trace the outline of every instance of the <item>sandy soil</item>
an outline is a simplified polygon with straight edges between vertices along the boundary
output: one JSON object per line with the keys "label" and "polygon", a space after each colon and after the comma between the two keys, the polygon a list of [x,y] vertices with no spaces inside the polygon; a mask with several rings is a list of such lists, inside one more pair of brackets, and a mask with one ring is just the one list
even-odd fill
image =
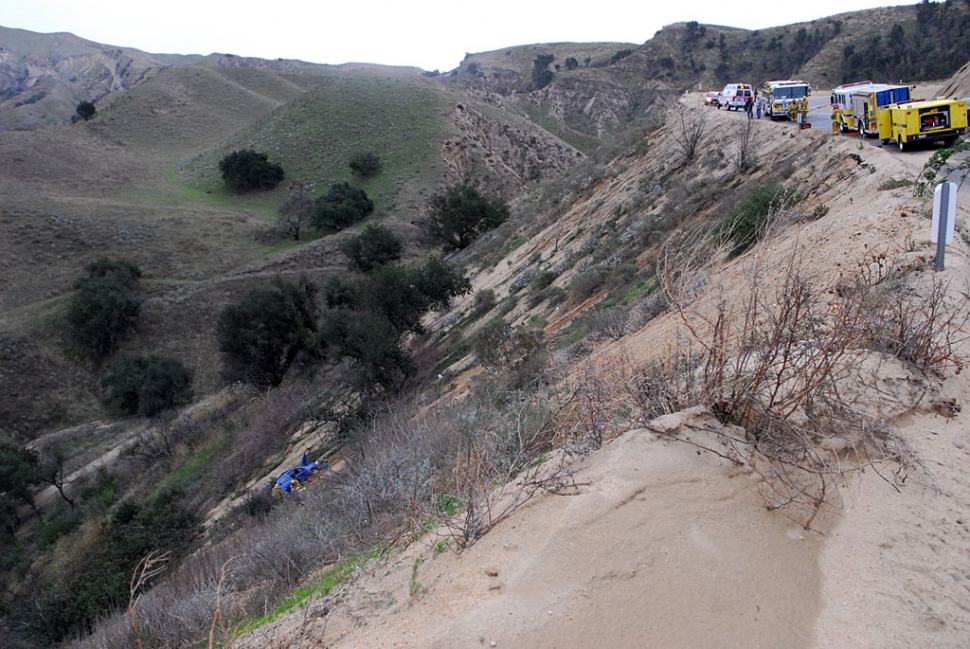
{"label": "sandy soil", "polygon": [[811,646],[814,619],[820,608],[820,574],[815,564],[824,536],[806,532],[782,513],[766,514],[753,478],[733,470],[712,454],[699,455],[690,446],[660,440],[655,434],[642,430],[629,432],[576,466],[575,480],[583,485],[579,496],[543,496],[460,555],[426,553],[416,578],[422,587],[414,598],[409,593],[417,546],[376,567],[341,593],[339,602],[355,602],[356,612],[336,606],[328,619],[326,637],[346,637],[339,647],[502,647],[647,646]]}
{"label": "sandy soil", "polygon": [[[463,553],[434,551],[441,538],[431,534],[370,564],[324,599],[237,642],[235,646],[352,647],[862,647],[970,647],[970,424],[966,415],[932,405],[951,400],[957,405],[970,403],[970,385],[966,371],[924,387],[919,405],[888,402],[899,396],[884,387],[907,379],[889,376],[875,386],[903,441],[919,460],[906,470],[878,465],[849,477],[834,500],[805,531],[804,517],[791,510],[768,511],[760,494],[760,479],[713,454],[642,429],[629,431],[573,466],[576,495],[539,495]],[[839,263],[851,264],[865,251],[883,247],[904,255],[930,255],[928,221],[916,216],[921,206],[908,193],[877,190],[885,178],[914,177],[930,153],[906,156],[841,140],[825,143],[878,167],[825,190],[829,215],[774,240],[764,253],[783,260],[795,249],[809,250],[819,273],[837,273]],[[599,357],[644,354],[658,348],[657,335],[673,335],[677,324],[660,318],[644,329],[596,351]],[[937,276],[950,282],[954,296],[967,292],[970,281],[967,247],[959,238],[948,250],[948,268]],[[674,433],[712,422],[703,411],[674,414],[655,424]],[[711,299],[743,285],[743,261],[710,280]],[[960,207],[958,227],[966,226],[967,209]],[[962,341],[961,352],[970,357],[970,344]],[[714,120],[733,119],[720,112]]]}

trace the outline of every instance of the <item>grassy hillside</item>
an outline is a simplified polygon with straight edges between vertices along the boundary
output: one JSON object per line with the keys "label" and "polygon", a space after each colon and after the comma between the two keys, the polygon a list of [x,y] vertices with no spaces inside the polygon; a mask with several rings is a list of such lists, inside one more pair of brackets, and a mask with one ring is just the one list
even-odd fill
{"label": "grassy hillside", "polygon": [[[415,73],[401,74],[354,71],[325,76],[319,87],[243,128],[226,141],[177,163],[177,177],[189,187],[268,214],[274,214],[288,183],[301,182],[313,196],[325,193],[332,183],[355,180],[348,165],[355,153],[374,152],[382,159],[383,171],[364,185],[381,212],[416,208],[420,193],[444,173],[439,150],[448,128],[442,116],[454,99],[436,84]],[[282,164],[287,173],[286,181],[277,191],[234,197],[227,196],[218,169],[218,161],[229,152],[237,149],[252,149],[268,153],[272,161]]]}
{"label": "grassy hillside", "polygon": [[[291,181],[303,182],[312,197],[324,193],[333,182],[348,180],[363,186],[376,203],[377,219],[390,219],[414,251],[427,244],[412,223],[422,215],[427,195],[458,178],[442,153],[445,140],[479,161],[492,157],[492,147],[530,149],[542,154],[541,142],[555,139],[527,126],[521,116],[492,113],[488,122],[504,135],[496,145],[484,141],[487,135],[467,134],[456,125],[456,94],[415,70],[353,66],[341,70],[319,66],[298,72],[249,66],[193,65],[169,68],[131,90],[104,101],[92,121],[27,131],[6,131],[0,137],[0,238],[7,267],[0,295],[0,333],[17,346],[33,350],[37,368],[47,368],[35,391],[21,392],[17,386],[26,379],[13,371],[0,376],[0,391],[10,402],[9,432],[29,439],[54,421],[73,422],[98,414],[96,376],[77,358],[64,334],[63,312],[73,283],[86,265],[103,256],[133,260],[144,272],[142,325],[121,351],[168,354],[182,359],[195,371],[197,388],[203,395],[219,387],[219,366],[212,323],[225,303],[278,273],[306,273],[316,277],[339,268],[343,262],[332,239],[275,242],[260,235],[272,225]],[[267,153],[287,170],[287,182],[269,192],[236,194],[226,191],[217,172],[218,159],[231,150],[252,147]],[[356,152],[378,153],[384,164],[383,173],[362,183],[352,177],[348,162]],[[493,178],[514,173],[513,166],[488,167]],[[510,176],[498,185],[520,186],[529,179]],[[536,168],[540,178],[542,166],[561,164],[553,156]],[[68,394],[54,387],[61,383],[77,386]],[[57,406],[44,409],[45,399]]]}

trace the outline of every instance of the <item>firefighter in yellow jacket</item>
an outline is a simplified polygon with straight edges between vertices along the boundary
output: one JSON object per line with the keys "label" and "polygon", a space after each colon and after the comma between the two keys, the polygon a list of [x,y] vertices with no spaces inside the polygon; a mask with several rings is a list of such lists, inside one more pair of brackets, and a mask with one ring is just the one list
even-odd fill
{"label": "firefighter in yellow jacket", "polygon": [[799,110],[800,116],[799,123],[805,123],[808,121],[807,116],[809,109],[807,95],[801,98],[799,105]]}
{"label": "firefighter in yellow jacket", "polygon": [[832,119],[832,134],[837,135],[840,130],[841,112],[840,108],[837,104],[833,104],[833,109],[831,117]]}
{"label": "firefighter in yellow jacket", "polygon": [[798,106],[796,101],[793,100],[789,102],[786,110],[789,120],[794,123],[797,122],[798,112]]}

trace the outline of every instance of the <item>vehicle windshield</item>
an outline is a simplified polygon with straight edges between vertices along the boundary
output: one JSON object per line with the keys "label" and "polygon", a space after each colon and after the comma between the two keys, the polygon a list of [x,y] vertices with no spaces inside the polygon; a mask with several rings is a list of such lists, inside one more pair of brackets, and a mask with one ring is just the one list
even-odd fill
{"label": "vehicle windshield", "polygon": [[807,96],[807,86],[785,86],[781,87],[778,87],[772,90],[772,95],[777,99],[797,99]]}

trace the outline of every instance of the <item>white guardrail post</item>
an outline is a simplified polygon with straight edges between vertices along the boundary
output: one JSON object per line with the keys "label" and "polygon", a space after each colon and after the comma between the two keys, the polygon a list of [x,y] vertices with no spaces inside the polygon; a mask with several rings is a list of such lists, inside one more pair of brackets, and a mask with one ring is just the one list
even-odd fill
{"label": "white guardrail post", "polygon": [[944,182],[937,186],[934,192],[933,213],[931,231],[931,242],[937,243],[936,270],[944,270],[945,245],[953,242],[957,190],[952,182]]}

